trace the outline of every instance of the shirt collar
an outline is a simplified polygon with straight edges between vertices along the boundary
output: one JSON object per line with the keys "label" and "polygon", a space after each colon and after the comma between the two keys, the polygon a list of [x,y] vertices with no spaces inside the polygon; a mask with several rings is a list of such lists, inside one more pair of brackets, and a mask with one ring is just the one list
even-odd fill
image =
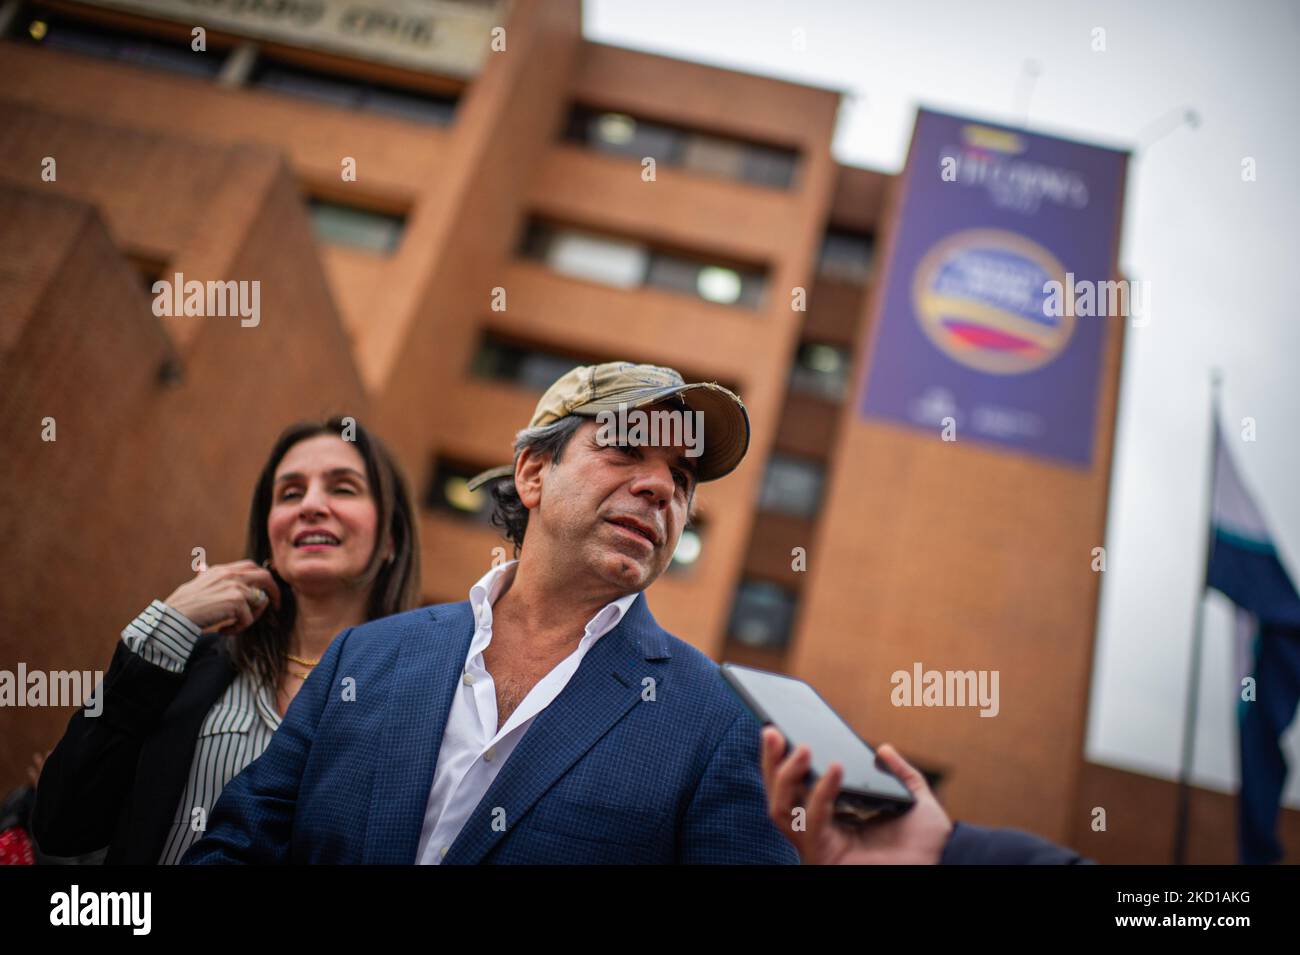
{"label": "shirt collar", "polygon": [[490,631],[492,616],[492,606],[508,584],[512,582],[519,561],[515,560],[495,565],[470,588],[469,599],[476,624],[476,630],[482,631],[485,627]]}
{"label": "shirt collar", "polygon": [[584,637],[591,637],[596,639],[615,628],[620,622],[639,595],[638,591],[618,599],[608,604],[589,621],[584,632]]}
{"label": "shirt collar", "polygon": [[[517,559],[493,567],[470,588],[469,600],[476,624],[476,630],[481,632],[485,629],[490,633],[492,614],[492,606],[508,584],[512,582],[518,565]],[[639,595],[639,592],[633,592],[611,602],[598,611],[584,628],[584,638],[597,639],[616,627]]]}
{"label": "shirt collar", "polygon": [[261,720],[273,731],[277,731],[282,721],[282,719],[275,707],[274,692],[264,685],[257,683],[254,695],[254,708]]}

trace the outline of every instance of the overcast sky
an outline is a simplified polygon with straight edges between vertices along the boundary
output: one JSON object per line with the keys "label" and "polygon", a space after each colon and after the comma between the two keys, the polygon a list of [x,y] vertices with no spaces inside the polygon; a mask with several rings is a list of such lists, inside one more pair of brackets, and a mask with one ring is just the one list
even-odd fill
{"label": "overcast sky", "polygon": [[[1300,81],[1300,2],[1113,2],[792,0],[585,0],[584,31],[593,40],[850,91],[833,145],[837,160],[894,173],[902,168],[918,104],[999,122],[1133,150],[1120,263],[1127,277],[1150,282],[1150,320],[1128,334],[1087,749],[1090,760],[1170,778],[1177,774],[1193,617],[1205,539],[1209,368],[1222,368],[1224,429],[1239,439],[1241,418],[1256,419],[1256,442],[1233,441],[1238,467],[1260,504],[1294,580],[1300,556],[1300,307],[1291,282],[1300,274],[1300,149],[1296,105]],[[1216,594],[1208,599],[1195,781],[1230,792],[1236,788],[1235,681],[1229,604]],[[1292,768],[1285,802],[1300,808],[1300,724],[1298,720],[1286,739]],[[1021,77],[1027,59],[1038,63],[1039,75],[1028,98]],[[1242,158],[1255,158],[1257,181],[1242,182]],[[1197,129],[1176,125],[1186,107],[1198,112]],[[1092,51],[1095,27],[1105,29],[1105,52]],[[791,40],[796,28],[807,38],[801,52]]]}

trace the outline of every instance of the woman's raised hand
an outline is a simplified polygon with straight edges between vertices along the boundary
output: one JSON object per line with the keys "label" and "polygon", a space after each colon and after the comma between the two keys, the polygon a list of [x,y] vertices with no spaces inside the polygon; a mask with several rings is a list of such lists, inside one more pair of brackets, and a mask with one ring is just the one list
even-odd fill
{"label": "woman's raised hand", "polygon": [[164,602],[185,616],[206,633],[219,629],[227,633],[237,633],[249,627],[271,603],[280,607],[280,592],[270,571],[248,559],[230,563],[203,567],[193,579],[177,588]]}

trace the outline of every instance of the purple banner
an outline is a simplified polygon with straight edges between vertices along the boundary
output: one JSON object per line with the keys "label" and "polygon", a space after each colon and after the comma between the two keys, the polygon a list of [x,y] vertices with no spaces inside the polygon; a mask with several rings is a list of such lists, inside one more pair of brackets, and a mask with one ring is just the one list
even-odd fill
{"label": "purple banner", "polygon": [[872,359],[860,408],[862,415],[891,419],[942,436],[989,442],[1085,467],[1091,465],[1105,323],[1126,320],[1115,309],[1125,291],[1115,288],[1113,270],[1127,153],[921,109],[913,137],[887,274],[882,277]]}

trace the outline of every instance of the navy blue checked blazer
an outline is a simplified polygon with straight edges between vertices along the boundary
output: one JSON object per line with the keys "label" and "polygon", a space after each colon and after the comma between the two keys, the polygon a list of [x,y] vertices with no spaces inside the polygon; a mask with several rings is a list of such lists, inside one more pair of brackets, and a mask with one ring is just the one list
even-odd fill
{"label": "navy blue checked blazer", "polygon": [[[722,679],[711,659],[657,626],[641,593],[615,628],[594,643],[561,693],[535,718],[441,862],[446,863],[798,863],[798,855],[769,819],[760,766],[760,726]],[[475,627],[468,600],[414,610],[343,631],[335,640],[298,693],[266,751],[227,785],[210,816],[206,835],[187,851],[183,863],[413,863],[453,695],[459,683]],[[647,685],[653,688],[653,700],[642,698]]]}

